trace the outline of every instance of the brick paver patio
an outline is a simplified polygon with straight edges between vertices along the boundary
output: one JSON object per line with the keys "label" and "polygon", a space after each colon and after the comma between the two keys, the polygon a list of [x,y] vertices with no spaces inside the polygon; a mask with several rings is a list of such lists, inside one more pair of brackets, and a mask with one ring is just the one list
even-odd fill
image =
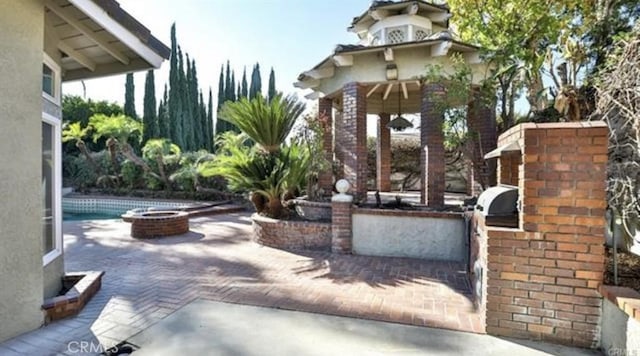
{"label": "brick paver patio", "polygon": [[64,222],[66,270],[71,271],[102,270],[106,272],[101,290],[78,316],[53,323],[48,326],[0,344],[0,354],[77,354],[69,351],[69,342],[92,341],[97,339],[102,345],[112,345],[126,339],[164,318],[179,308],[198,298],[386,321],[483,333],[484,329],[479,314],[474,311],[470,289],[463,265],[452,263],[415,260],[411,259],[337,255],[321,252],[288,252],[261,246],[251,242],[251,225],[248,213],[191,219],[191,233],[177,237],[143,241],[129,238],[129,224],[112,220]]}

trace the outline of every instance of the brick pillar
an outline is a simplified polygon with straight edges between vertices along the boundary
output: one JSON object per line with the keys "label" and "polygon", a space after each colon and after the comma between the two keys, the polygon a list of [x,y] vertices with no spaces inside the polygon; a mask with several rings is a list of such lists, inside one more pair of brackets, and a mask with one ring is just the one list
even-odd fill
{"label": "brick pillar", "polygon": [[344,169],[344,178],[348,180],[352,187],[355,201],[360,202],[366,201],[367,193],[367,160],[366,137],[366,92],[365,87],[358,83],[352,82],[344,85],[343,90],[343,110],[339,130],[336,130],[336,145],[341,151],[339,156],[341,156]]}
{"label": "brick pillar", "polygon": [[319,173],[318,180],[318,185],[320,189],[324,190],[325,194],[331,194],[333,187],[333,172],[331,163],[333,162],[333,120],[332,109],[333,103],[331,99],[327,98],[320,98],[318,101],[318,118],[323,128],[323,147],[325,158],[329,164],[329,165],[326,169]]}
{"label": "brick pillar", "polygon": [[607,125],[601,121],[583,122],[540,124],[523,124],[510,129],[501,136],[501,146],[518,140],[524,153],[519,174],[519,188],[522,205],[520,216],[522,229],[513,229],[485,227],[488,246],[487,301],[486,310],[487,334],[551,341],[575,346],[598,348],[600,339],[602,298],[597,289],[602,284],[605,267],[605,246],[604,229],[605,223],[608,134]]}
{"label": "brick pillar", "polygon": [[444,96],[444,87],[439,84],[425,84],[422,89],[421,116],[421,145],[423,149],[421,153],[421,203],[434,207],[444,206],[445,172],[444,139],[442,128],[443,116],[433,103],[434,97],[440,96]]}
{"label": "brick pillar", "polygon": [[486,187],[496,185],[496,159],[484,160],[484,155],[497,147],[497,137],[495,111],[495,102],[483,97],[479,90],[473,90],[472,100],[468,103],[467,120],[467,125],[472,138],[471,142],[473,155],[471,159],[473,163],[474,177],[480,184]]}
{"label": "brick pillar", "polygon": [[376,182],[378,190],[382,192],[391,192],[391,183],[390,179],[391,171],[391,147],[390,130],[387,126],[390,120],[390,114],[386,113],[380,113],[379,115],[377,131],[377,138],[376,155],[377,171],[376,169],[377,177]]}
{"label": "brick pillar", "polygon": [[332,252],[339,253],[350,254],[352,251],[352,202],[353,198],[349,195],[343,194],[337,194],[332,199]]}

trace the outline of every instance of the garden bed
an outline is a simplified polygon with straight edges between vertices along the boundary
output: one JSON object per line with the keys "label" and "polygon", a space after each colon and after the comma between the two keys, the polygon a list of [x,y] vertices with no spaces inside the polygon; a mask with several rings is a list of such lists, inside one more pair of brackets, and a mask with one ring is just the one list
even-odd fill
{"label": "garden bed", "polygon": [[[640,292],[640,257],[631,253],[618,250],[617,260],[618,258],[618,286],[628,287]],[[604,280],[604,284],[609,285],[615,285],[614,283],[613,252],[611,248],[607,248],[606,259],[606,265],[607,267]]]}

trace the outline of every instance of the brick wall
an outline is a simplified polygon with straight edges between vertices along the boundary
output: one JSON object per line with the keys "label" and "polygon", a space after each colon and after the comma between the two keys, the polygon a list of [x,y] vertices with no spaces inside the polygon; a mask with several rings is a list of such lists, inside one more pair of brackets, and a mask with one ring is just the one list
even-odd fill
{"label": "brick wall", "polygon": [[379,116],[377,126],[377,135],[376,158],[377,166],[376,175],[377,173],[376,182],[377,190],[384,192],[388,192],[391,191],[391,182],[390,178],[391,174],[391,145],[390,130],[387,126],[390,120],[390,114],[386,113],[380,113]]}
{"label": "brick wall", "polygon": [[552,124],[525,124],[517,126],[502,135],[500,145],[515,141],[521,142],[524,162],[519,172],[519,188],[522,205],[520,216],[521,229],[496,228],[480,226],[480,239],[486,239],[488,247],[487,257],[486,314],[487,332],[491,334],[543,340],[585,347],[598,347],[602,299],[597,290],[603,279],[604,261],[605,190],[608,128],[601,122]]}
{"label": "brick wall", "polygon": [[420,132],[422,149],[420,162],[421,166],[421,203],[430,206],[438,207],[444,205],[445,173],[444,138],[442,127],[443,118],[441,113],[432,102],[435,96],[444,96],[444,87],[439,84],[425,84],[422,89],[421,116],[421,128]]}
{"label": "brick wall", "polygon": [[296,221],[272,219],[255,214],[252,217],[252,223],[254,231],[254,238],[257,243],[271,247],[292,250],[298,250],[303,249],[329,251],[331,247],[332,230],[331,223],[325,222]]}
{"label": "brick wall", "polygon": [[502,184],[513,185],[518,186],[519,174],[520,166],[522,162],[522,154],[518,151],[508,151],[503,153],[498,160],[497,169],[497,179],[498,183]]}
{"label": "brick wall", "polygon": [[[131,218],[131,236],[135,238],[153,238],[163,236],[179,235],[189,232],[189,215],[185,212],[167,212],[159,211],[157,212],[147,212],[143,214],[147,216],[135,216]],[[163,216],[163,214],[174,214],[167,216]]]}
{"label": "brick wall", "polygon": [[[328,162],[333,162],[333,113],[332,115],[333,103],[331,98],[320,98],[318,101],[318,118],[323,127],[323,147],[325,158]],[[332,167],[328,165],[327,169],[319,173],[318,180],[318,186],[328,194],[333,190],[333,176]]]}
{"label": "brick wall", "polygon": [[344,84],[343,91],[343,111],[340,119],[341,123],[336,128],[336,149],[341,151],[338,155],[342,162],[344,178],[350,182],[354,198],[357,202],[366,200],[367,190],[367,169],[366,132],[366,91],[364,86],[355,82]]}

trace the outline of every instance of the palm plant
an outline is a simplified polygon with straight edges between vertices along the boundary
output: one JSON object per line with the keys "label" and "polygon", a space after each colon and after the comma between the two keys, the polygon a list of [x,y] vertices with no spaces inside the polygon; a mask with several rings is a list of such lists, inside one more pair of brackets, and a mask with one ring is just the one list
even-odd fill
{"label": "palm plant", "polygon": [[200,182],[199,178],[203,169],[203,163],[213,160],[215,156],[204,149],[196,152],[190,152],[182,156],[179,162],[180,166],[179,170],[172,174],[169,178],[172,182],[183,182],[183,188],[194,190],[199,190],[200,186]]}
{"label": "palm plant", "polygon": [[117,159],[117,153],[118,149],[127,159],[141,167],[146,171],[150,171],[150,167],[139,157],[135,153],[129,142],[132,141],[139,141],[142,133],[142,123],[135,120],[124,115],[107,116],[103,114],[96,114],[89,119],[89,124],[93,129],[93,139],[95,143],[101,138],[106,138],[112,162],[116,175],[119,171],[119,165]]}
{"label": "palm plant", "polygon": [[220,114],[220,118],[233,124],[262,148],[265,152],[272,153],[278,151],[280,147],[290,133],[298,118],[305,109],[304,103],[298,101],[295,96],[291,96],[283,97],[280,93],[272,99],[267,100],[260,95],[253,99],[242,98],[241,100],[234,102],[227,102],[223,107]]}
{"label": "palm plant", "polygon": [[154,162],[158,170],[158,175],[150,169],[147,173],[162,181],[167,189],[171,189],[171,182],[169,177],[167,176],[165,168],[166,164],[165,160],[167,156],[179,156],[181,152],[179,147],[166,139],[149,139],[142,149],[143,158],[150,161]]}
{"label": "palm plant", "polygon": [[98,175],[102,175],[102,171],[101,167],[97,164],[91,155],[84,141],[84,138],[87,137],[89,131],[89,127],[83,128],[80,122],[73,122],[75,123],[66,124],[62,132],[62,142],[74,141],[75,145],[94,169]]}

